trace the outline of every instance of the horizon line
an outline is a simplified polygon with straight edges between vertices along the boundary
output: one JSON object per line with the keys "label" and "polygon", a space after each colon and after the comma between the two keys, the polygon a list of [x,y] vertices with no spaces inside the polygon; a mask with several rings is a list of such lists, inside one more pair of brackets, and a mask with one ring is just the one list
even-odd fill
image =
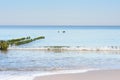
{"label": "horizon line", "polygon": [[0,25],[1,26],[120,26],[120,25],[36,25],[24,24],[26,25],[20,24],[14,24],[12,25]]}

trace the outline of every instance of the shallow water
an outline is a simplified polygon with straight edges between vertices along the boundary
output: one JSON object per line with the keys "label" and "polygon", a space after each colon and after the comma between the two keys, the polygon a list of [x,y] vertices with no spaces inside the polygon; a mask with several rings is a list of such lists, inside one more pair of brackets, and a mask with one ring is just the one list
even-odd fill
{"label": "shallow water", "polygon": [[63,52],[52,52],[42,51],[36,50],[38,51],[28,50],[10,50],[5,54],[0,54],[0,70],[3,71],[48,71],[59,70],[72,69],[93,68],[106,69],[110,68],[109,69],[113,68],[114,69],[120,68],[120,56],[119,51],[116,55],[115,52],[109,53],[111,52],[105,52],[107,53],[101,52],[85,52],[73,51],[67,52],[69,51]]}
{"label": "shallow water", "polygon": [[[6,53],[7,52],[2,52],[0,55],[0,80],[29,80],[27,79],[32,80],[35,76],[42,75],[47,75],[63,73],[67,72],[68,73],[74,72],[75,73],[79,71],[79,72],[88,71],[92,69],[92,70],[101,69],[120,69],[120,52],[82,52],[76,51],[54,52],[42,51],[36,50],[38,51],[28,50],[10,50]],[[62,71],[63,72],[58,72],[58,71]],[[74,70],[73,71],[69,71],[70,70]],[[74,71],[75,69],[77,71]],[[69,70],[67,71],[65,70]]]}
{"label": "shallow water", "polygon": [[[25,80],[29,79],[30,80],[29,77],[34,74],[63,70],[73,70],[77,69],[79,70],[98,69],[120,69],[120,53],[119,51],[101,52],[99,51],[95,52],[85,51],[87,52],[77,51],[49,51],[31,50],[10,50],[6,51],[0,51],[0,80],[16,80],[13,78],[17,77],[20,79]],[[31,36],[32,38],[40,36],[45,36],[45,39],[36,41],[28,44],[23,45],[17,47],[30,47],[51,46],[84,46],[88,47],[109,46],[120,46],[120,28],[118,27],[114,27],[114,26],[110,28],[108,27],[101,28],[100,26],[98,27],[85,27],[87,28],[81,27],[55,27],[56,26],[52,27],[53,26],[47,27],[39,27],[33,26],[29,28],[25,26],[10,27],[10,26],[4,27],[6,26],[2,26],[1,28],[0,26],[0,40],[7,40],[9,39],[22,37]],[[27,77],[23,76],[26,75]],[[65,33],[62,32],[65,31]]]}

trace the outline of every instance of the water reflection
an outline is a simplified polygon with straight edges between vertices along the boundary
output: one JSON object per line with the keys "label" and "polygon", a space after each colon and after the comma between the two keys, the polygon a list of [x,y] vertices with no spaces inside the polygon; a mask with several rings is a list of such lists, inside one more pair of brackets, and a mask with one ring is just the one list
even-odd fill
{"label": "water reflection", "polygon": [[3,54],[7,54],[8,52],[8,50],[0,50],[0,53]]}

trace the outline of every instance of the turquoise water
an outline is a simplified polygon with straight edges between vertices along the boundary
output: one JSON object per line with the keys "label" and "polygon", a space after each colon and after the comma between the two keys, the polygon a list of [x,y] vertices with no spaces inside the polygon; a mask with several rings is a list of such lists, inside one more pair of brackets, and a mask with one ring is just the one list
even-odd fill
{"label": "turquoise water", "polygon": [[[36,71],[43,72],[49,72],[58,70],[62,70],[87,69],[120,69],[120,53],[119,51],[105,52],[90,52],[70,51],[49,51],[29,50],[9,50],[7,51],[0,51],[0,75],[10,75],[8,78],[9,79],[1,79],[1,78],[5,76],[0,76],[0,79],[1,80],[10,80],[10,76],[15,75],[19,76],[19,75],[23,74],[25,75],[27,73],[29,75],[36,73]],[[45,39],[36,41],[31,43],[19,46],[17,47],[31,47],[50,46],[84,46],[88,47],[107,46],[120,46],[120,27],[108,26],[107,27],[101,26],[103,27],[98,26],[94,27],[90,26],[85,27],[79,26],[60,27],[56,26],[16,26],[10,27],[12,26],[0,26],[0,40],[6,40],[10,39],[15,38],[30,36],[33,38],[39,36],[45,36]],[[63,32],[64,30],[65,32],[65,33]],[[11,80],[13,80],[12,77]],[[21,80],[26,80],[24,79],[23,79]]]}

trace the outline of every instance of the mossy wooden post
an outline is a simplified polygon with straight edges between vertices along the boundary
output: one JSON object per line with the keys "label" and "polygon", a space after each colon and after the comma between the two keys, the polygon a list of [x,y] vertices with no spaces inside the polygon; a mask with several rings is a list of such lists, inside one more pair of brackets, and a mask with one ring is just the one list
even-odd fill
{"label": "mossy wooden post", "polygon": [[33,41],[35,41],[41,39],[45,39],[45,37],[44,36],[40,36],[33,39],[32,40],[30,36],[21,38],[13,39],[7,41],[1,40],[0,43],[0,50],[7,50],[10,44],[11,46],[14,45],[20,45],[29,43]]}
{"label": "mossy wooden post", "polygon": [[0,50],[7,50],[7,49],[9,46],[8,42],[6,41],[0,41]]}

